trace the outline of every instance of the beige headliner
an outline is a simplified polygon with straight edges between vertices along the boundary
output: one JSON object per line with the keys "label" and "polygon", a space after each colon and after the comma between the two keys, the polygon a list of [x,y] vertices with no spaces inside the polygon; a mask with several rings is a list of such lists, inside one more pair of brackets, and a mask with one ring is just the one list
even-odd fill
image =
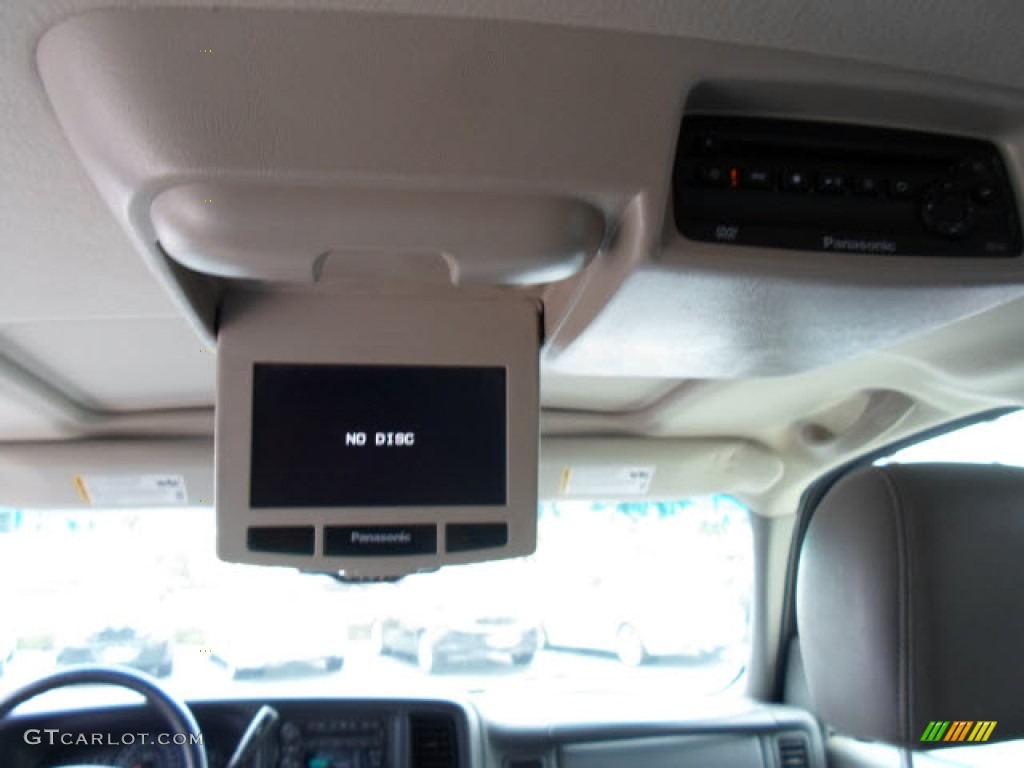
{"label": "beige headliner", "polygon": [[[136,253],[90,183],[63,136],[35,70],[34,48],[42,32],[71,12],[109,2],[7,2],[0,11],[0,68],[5,86],[0,95],[0,172],[4,181],[0,205],[0,438],[11,441],[63,439],[96,431],[203,434],[211,431],[215,360]],[[1019,301],[935,333],[810,372],[771,379],[709,381],[544,374],[544,430],[549,434],[637,434],[661,436],[746,438],[773,448],[787,464],[783,481],[757,505],[764,514],[792,512],[795,493],[824,468],[880,442],[941,421],[994,406],[1020,402],[1024,394],[1018,329],[1024,319],[1024,304]],[[1005,94],[1010,102],[1024,98],[1024,49],[1018,44],[1024,9],[1018,2],[954,3],[877,1],[864,3],[777,2],[769,4],[715,0],[700,2],[414,2],[329,4],[339,7],[515,19],[724,41],[821,54],[971,80]],[[224,6],[294,7],[293,2],[228,3]],[[106,418],[144,412],[146,421]]]}

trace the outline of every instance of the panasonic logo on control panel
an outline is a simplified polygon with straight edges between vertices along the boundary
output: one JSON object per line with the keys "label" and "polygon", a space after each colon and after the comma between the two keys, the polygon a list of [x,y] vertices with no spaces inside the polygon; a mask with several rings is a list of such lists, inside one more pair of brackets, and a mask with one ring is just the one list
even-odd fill
{"label": "panasonic logo on control panel", "polygon": [[350,542],[356,544],[407,544],[412,542],[412,534],[406,531],[392,532],[365,532],[357,530],[353,530],[350,535]]}
{"label": "panasonic logo on control panel", "polygon": [[859,252],[892,254],[897,252],[897,245],[895,241],[886,239],[861,239],[841,238],[829,236],[823,236],[822,246],[825,250]]}

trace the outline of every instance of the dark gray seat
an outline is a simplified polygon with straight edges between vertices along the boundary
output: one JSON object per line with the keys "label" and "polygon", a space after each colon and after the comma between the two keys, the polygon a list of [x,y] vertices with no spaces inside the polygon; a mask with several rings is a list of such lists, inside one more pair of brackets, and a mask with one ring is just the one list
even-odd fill
{"label": "dark gray seat", "polygon": [[988,741],[1024,738],[1024,470],[999,466],[932,464],[867,468],[842,479],[826,494],[812,518],[801,550],[797,588],[797,622],[809,693],[816,714],[838,733],[917,750],[960,744],[952,741],[922,742],[922,737],[932,721],[969,721],[968,738],[981,721],[996,721]]}

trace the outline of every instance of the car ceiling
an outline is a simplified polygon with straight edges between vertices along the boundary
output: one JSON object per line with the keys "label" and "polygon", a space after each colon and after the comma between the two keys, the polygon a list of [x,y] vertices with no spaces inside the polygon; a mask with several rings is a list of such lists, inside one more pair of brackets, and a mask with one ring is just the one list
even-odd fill
{"label": "car ceiling", "polygon": [[[189,7],[188,3],[33,2],[6,2],[0,10],[0,65],[5,86],[0,93],[0,171],[4,181],[0,194],[0,441],[45,441],[122,434],[212,434],[216,357],[141,257],[96,190],[68,142],[44,90],[36,64],[35,47],[45,30],[78,10],[119,5]],[[550,365],[542,376],[544,434],[744,439],[770,447],[787,462],[786,479],[773,503],[791,511],[794,495],[813,475],[877,444],[958,416],[1019,402],[1024,393],[1018,327],[1024,316],[1024,302],[1010,301],[949,326],[804,371],[778,376],[669,376],[620,371],[612,375],[582,375]],[[218,7],[347,9],[404,14],[514,20],[700,40],[814,54],[960,80],[959,87],[1006,94],[1011,101],[1024,95],[1024,51],[1019,40],[1024,8],[1019,2],[871,2],[822,3],[811,0],[761,3],[715,0],[692,2],[495,1],[415,2],[223,2]]]}

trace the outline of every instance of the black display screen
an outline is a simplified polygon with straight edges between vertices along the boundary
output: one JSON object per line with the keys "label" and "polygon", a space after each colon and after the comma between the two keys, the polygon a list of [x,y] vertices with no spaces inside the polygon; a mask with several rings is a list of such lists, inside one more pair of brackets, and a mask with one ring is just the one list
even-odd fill
{"label": "black display screen", "polygon": [[254,365],[250,491],[250,504],[252,508],[315,507],[501,506],[506,503],[506,369],[499,367],[457,367],[261,364]]}

